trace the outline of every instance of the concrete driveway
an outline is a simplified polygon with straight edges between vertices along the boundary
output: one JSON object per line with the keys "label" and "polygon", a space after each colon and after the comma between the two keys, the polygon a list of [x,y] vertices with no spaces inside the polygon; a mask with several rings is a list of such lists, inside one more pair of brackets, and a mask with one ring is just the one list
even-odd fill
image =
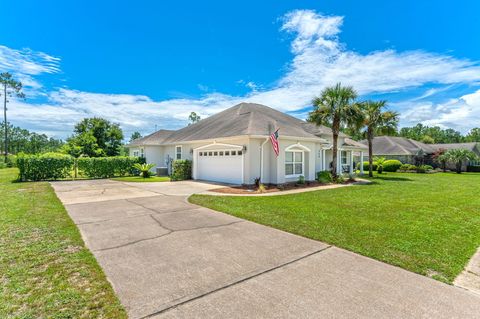
{"label": "concrete driveway", "polygon": [[107,180],[56,182],[51,184],[78,226],[87,245],[93,252],[128,312],[131,318],[325,318],[417,317],[430,318],[478,318],[480,311],[480,296],[464,290],[331,246],[190,204],[185,200],[189,195],[217,187],[211,184],[192,182],[158,183],[128,183]]}

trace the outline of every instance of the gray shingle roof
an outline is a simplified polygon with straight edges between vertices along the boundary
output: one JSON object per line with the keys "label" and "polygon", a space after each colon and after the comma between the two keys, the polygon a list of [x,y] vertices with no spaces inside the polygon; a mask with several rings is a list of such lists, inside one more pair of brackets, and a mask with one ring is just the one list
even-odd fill
{"label": "gray shingle roof", "polygon": [[[440,149],[466,149],[478,152],[477,143],[465,143],[443,144],[427,144],[403,137],[384,136],[374,137],[373,144],[373,153],[376,155],[416,155],[420,150],[427,154],[431,154]],[[361,143],[368,145],[367,140],[362,140]]]}
{"label": "gray shingle roof", "polygon": [[[325,126],[320,126],[304,121],[261,104],[249,103],[241,103],[232,107],[179,130],[175,131],[169,130],[161,130],[142,138],[133,141],[127,146],[155,145],[172,144],[177,143],[212,139],[237,136],[268,136],[272,133],[274,129],[279,129],[279,133],[280,137],[285,136],[291,137],[312,138],[316,139],[321,143],[330,143],[325,139],[320,136],[331,135],[331,129]],[[339,136],[346,138],[344,145],[353,147],[366,148],[363,144],[349,139],[347,135],[340,133]]]}
{"label": "gray shingle roof", "polygon": [[176,131],[172,130],[166,130],[162,129],[144,137],[137,139],[134,140],[128,144],[128,146],[132,146],[151,145],[162,145],[165,140],[168,137],[174,132]]}
{"label": "gray shingle roof", "polygon": [[[252,103],[241,103],[230,108],[177,131],[166,139],[163,143],[173,143],[226,137],[250,135],[256,135],[267,136],[274,132],[273,130],[279,128],[279,136],[286,136],[310,138],[319,138],[319,134],[331,134],[331,130],[324,126],[317,127],[313,124],[309,123],[266,106]],[[324,140],[325,144],[328,141]]]}

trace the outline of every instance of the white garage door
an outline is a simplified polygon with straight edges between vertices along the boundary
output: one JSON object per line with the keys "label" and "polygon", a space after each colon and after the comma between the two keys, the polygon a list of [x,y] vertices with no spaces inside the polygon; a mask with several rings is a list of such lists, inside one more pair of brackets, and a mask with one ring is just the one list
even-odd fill
{"label": "white garage door", "polygon": [[237,150],[225,149],[223,150],[203,150],[198,152],[197,175],[197,179],[212,181],[235,184],[242,184],[242,150]]}

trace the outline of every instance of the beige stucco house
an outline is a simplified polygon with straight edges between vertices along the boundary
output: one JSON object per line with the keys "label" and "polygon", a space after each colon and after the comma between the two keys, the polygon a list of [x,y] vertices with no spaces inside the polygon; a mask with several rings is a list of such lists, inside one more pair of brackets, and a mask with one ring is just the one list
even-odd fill
{"label": "beige stucco house", "polygon": [[[332,135],[330,129],[323,126],[319,127],[263,105],[250,103],[241,103],[230,108],[177,131],[161,130],[132,142],[128,146],[131,156],[144,156],[148,163],[154,163],[158,167],[169,167],[172,161],[178,159],[187,159],[192,161],[192,173],[194,179],[237,184],[253,184],[256,178],[261,178],[262,183],[280,184],[298,180],[301,175],[307,180],[315,180],[317,171],[330,170],[332,159]],[[339,138],[338,171],[346,173],[354,171],[353,152],[359,152],[362,158],[367,146],[352,140],[342,133]],[[278,157],[274,152],[268,136],[278,128],[280,151]]]}

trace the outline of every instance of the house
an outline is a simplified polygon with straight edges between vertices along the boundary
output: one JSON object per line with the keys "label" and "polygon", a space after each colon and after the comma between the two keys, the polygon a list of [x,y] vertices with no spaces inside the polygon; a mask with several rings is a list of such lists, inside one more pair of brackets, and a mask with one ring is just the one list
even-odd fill
{"label": "house", "polygon": [[[251,103],[241,103],[177,131],[161,130],[145,137],[134,141],[127,146],[132,156],[145,156],[147,163],[155,163],[157,167],[169,167],[173,160],[185,159],[192,160],[192,174],[194,179],[236,184],[253,184],[256,178],[260,178],[263,183],[281,184],[298,180],[301,175],[307,180],[315,180],[316,172],[330,169],[332,160],[332,138],[331,129],[324,126],[317,126],[263,105]],[[353,172],[353,151],[366,153],[366,145],[353,141],[343,133],[339,137],[338,172]],[[278,158],[273,150],[269,137],[278,128],[279,153]]]}
{"label": "house", "polygon": [[[433,161],[432,155],[440,150],[463,149],[469,150],[480,156],[480,143],[464,143],[442,144],[427,144],[403,137],[383,136],[378,136],[373,139],[373,153],[375,156],[384,157],[388,159],[397,159],[404,163],[412,164],[416,165],[425,164],[435,166],[439,165]],[[480,165],[478,162],[472,162],[463,164],[463,170],[467,170],[467,166],[475,166]],[[368,146],[368,141],[364,140],[360,142]],[[454,166],[449,166],[448,169],[454,169]]]}

